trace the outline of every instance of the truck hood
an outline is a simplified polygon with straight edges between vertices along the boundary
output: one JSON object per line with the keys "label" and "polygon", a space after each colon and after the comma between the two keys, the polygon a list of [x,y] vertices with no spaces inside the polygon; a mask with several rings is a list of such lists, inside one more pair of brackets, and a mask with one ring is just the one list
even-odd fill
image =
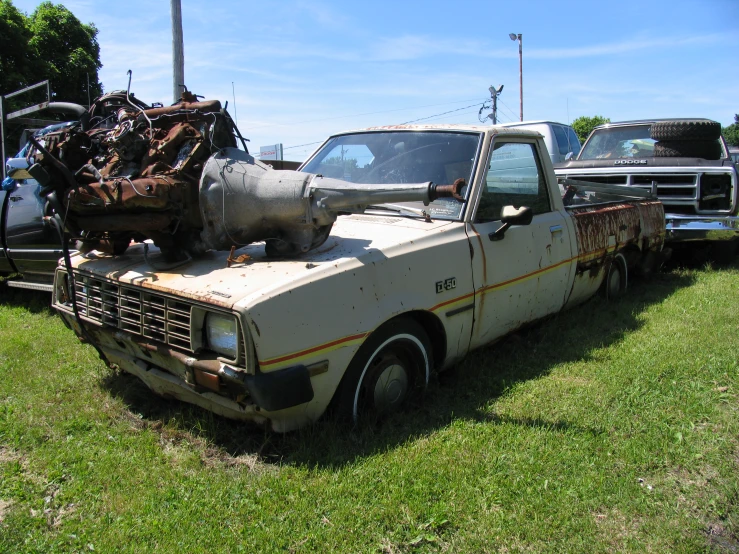
{"label": "truck hood", "polygon": [[730,160],[708,160],[701,158],[671,157],[653,157],[634,159],[632,161],[644,161],[647,163],[641,164],[623,164],[633,159],[607,159],[583,160],[573,160],[566,162],[554,164],[555,171],[559,174],[565,173],[569,170],[594,169],[623,169],[627,168],[632,171],[649,170],[650,167],[721,167],[726,166],[731,167],[734,163]]}
{"label": "truck hood", "polygon": [[339,217],[325,243],[317,249],[293,259],[266,258],[263,243],[255,243],[236,250],[232,253],[220,251],[209,251],[204,256],[168,270],[155,268],[165,265],[157,248],[152,245],[132,244],[123,255],[114,256],[96,252],[74,256],[71,260],[73,267],[90,275],[115,280],[120,283],[142,287],[232,309],[238,303],[244,306],[327,275],[337,273],[369,263],[378,258],[385,258],[388,251],[420,248],[421,239],[445,227],[463,225],[458,222],[439,220],[427,222],[420,218],[408,218],[382,215],[357,214]]}

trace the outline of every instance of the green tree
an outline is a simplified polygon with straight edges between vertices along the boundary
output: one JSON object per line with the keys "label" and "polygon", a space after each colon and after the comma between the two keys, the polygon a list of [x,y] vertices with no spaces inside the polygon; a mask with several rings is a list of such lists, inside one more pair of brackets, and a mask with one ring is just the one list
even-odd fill
{"label": "green tree", "polygon": [[102,85],[98,80],[98,71],[102,66],[100,59],[100,49],[97,39],[98,29],[92,24],[82,24],[65,6],[47,1],[40,4],[28,20],[32,36],[29,42],[37,61],[37,65],[29,81],[34,82],[45,79],[50,79],[54,98],[58,100],[88,104],[87,79],[90,83],[89,98],[94,99],[102,93]]}
{"label": "green tree", "polygon": [[33,71],[32,54],[29,44],[31,37],[31,32],[28,26],[26,16],[15,7],[10,0],[0,0],[0,94],[7,94],[28,84],[28,75]]}
{"label": "green tree", "polygon": [[[82,24],[65,6],[47,1],[40,4],[30,17],[19,11],[10,0],[0,0],[0,94],[6,94],[46,79],[50,81],[53,99],[88,104],[88,98],[93,99],[102,94],[102,85],[98,79],[98,70],[102,67],[96,27],[92,24]],[[41,98],[32,98],[33,103]]]}
{"label": "green tree", "polygon": [[611,119],[598,115],[592,117],[582,116],[574,120],[571,125],[575,131],[581,143],[585,141],[593,129],[597,126],[610,122]]}
{"label": "green tree", "polygon": [[739,114],[735,114],[735,122],[727,127],[722,128],[722,133],[728,145],[733,146],[739,146]]}

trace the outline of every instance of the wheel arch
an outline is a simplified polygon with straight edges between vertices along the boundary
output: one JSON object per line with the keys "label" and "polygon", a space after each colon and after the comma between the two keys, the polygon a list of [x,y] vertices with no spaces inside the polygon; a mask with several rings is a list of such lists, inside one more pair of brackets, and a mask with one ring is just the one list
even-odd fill
{"label": "wheel arch", "polygon": [[630,243],[614,253],[611,264],[618,254],[620,254],[624,257],[628,271],[634,270],[643,255],[643,250],[635,243]]}
{"label": "wheel arch", "polygon": [[409,318],[414,320],[421,325],[431,341],[434,366],[430,369],[439,369],[446,357],[447,349],[447,340],[446,331],[440,319],[434,314],[430,312],[421,310],[405,312],[393,317],[389,321],[400,318]]}
{"label": "wheel arch", "polygon": [[[627,289],[628,285],[629,267],[629,262],[627,256],[628,252],[625,248],[617,251],[610,257],[605,265],[604,277],[600,289],[603,295],[608,299],[614,299],[623,295]],[[619,289],[618,291],[611,291],[611,270],[616,266],[621,268],[622,274]]]}
{"label": "wheel arch", "polygon": [[[340,414],[346,412],[346,400],[342,398],[347,390],[353,390],[349,386],[352,382],[354,369],[351,368],[359,356],[363,356],[363,351],[370,341],[383,329],[387,329],[387,326],[393,323],[405,320],[407,325],[411,323],[420,327],[427,336],[428,342],[428,348],[432,364],[427,368],[426,381],[430,378],[431,373],[440,368],[446,356],[447,340],[446,333],[442,323],[435,314],[422,310],[412,310],[396,314],[379,324],[366,336],[353,355],[332,395],[326,411],[331,414]],[[364,376],[364,370],[359,378],[361,382]]]}

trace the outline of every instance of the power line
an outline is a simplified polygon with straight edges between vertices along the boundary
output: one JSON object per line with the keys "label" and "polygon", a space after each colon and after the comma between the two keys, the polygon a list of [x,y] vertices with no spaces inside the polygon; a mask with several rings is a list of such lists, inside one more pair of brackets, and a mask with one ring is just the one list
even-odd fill
{"label": "power line", "polygon": [[478,101],[477,103],[461,108],[426,117],[421,118],[405,122],[400,125],[408,124],[437,117],[456,112],[471,108],[479,105]]}
{"label": "power line", "polygon": [[403,111],[413,110],[428,107],[433,107],[465,102],[473,100],[471,99],[429,105],[427,105],[396,109],[345,115],[328,118],[323,118],[298,122],[269,124],[256,127],[245,127],[243,131],[252,131],[256,129],[261,129],[278,126],[297,125],[307,123],[327,121],[351,117],[355,117],[388,113]]}
{"label": "power line", "polygon": [[501,98],[500,102],[507,108],[508,108],[508,114],[511,118],[511,120],[516,120],[516,118],[512,111],[510,107],[509,108]]}
{"label": "power line", "polygon": [[[448,113],[446,114],[437,114],[437,116],[431,116],[427,121],[431,122],[437,121],[445,119],[449,117],[450,116],[446,115],[453,112],[446,112]],[[477,103],[471,107],[475,108],[477,107]],[[458,110],[462,112],[463,109]],[[473,113],[475,112],[470,112]]]}
{"label": "power line", "polygon": [[297,148],[304,146],[308,146],[318,144],[324,142],[322,141],[315,141],[317,142],[308,143],[287,147],[283,147],[283,150]]}
{"label": "power line", "polygon": [[[479,105],[476,103],[471,105],[461,108],[425,117],[403,123],[402,124],[407,124],[438,117],[468,109]],[[288,149],[292,149],[301,147],[305,146],[309,146],[321,143],[322,141],[313,142],[297,145],[287,147],[283,147],[283,151]],[[392,111],[401,111],[399,110],[389,110]],[[374,112],[377,113],[386,113],[384,112]]]}

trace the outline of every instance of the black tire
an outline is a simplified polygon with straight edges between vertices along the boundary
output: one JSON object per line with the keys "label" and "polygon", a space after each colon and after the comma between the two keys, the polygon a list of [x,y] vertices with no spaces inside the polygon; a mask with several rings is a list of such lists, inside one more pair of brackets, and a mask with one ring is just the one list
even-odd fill
{"label": "black tire", "polygon": [[651,125],[650,137],[658,141],[692,141],[696,140],[701,141],[718,140],[721,134],[721,124],[714,121],[684,120],[686,121],[670,121],[656,122]]}
{"label": "black tire", "polygon": [[355,424],[364,419],[379,419],[402,408],[410,396],[424,389],[428,382],[433,365],[432,347],[428,335],[420,324],[414,320],[406,317],[399,317],[382,325],[363,343],[349,365],[337,391],[336,413],[341,420]]}
{"label": "black tire", "polygon": [[654,152],[654,157],[680,157],[701,158],[709,160],[717,160],[721,158],[722,154],[722,149],[720,143],[714,139],[710,141],[662,141],[655,143]]}
{"label": "black tire", "polygon": [[626,291],[628,282],[628,270],[626,260],[622,253],[618,253],[611,262],[608,268],[607,273],[602,286],[602,291],[607,300],[614,300],[624,295]]}

